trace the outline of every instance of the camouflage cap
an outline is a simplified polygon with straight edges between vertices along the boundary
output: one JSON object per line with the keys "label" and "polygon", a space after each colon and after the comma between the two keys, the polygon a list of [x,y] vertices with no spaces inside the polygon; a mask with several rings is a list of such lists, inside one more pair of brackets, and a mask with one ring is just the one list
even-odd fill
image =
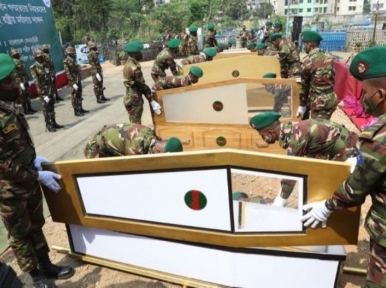
{"label": "camouflage cap", "polygon": [[231,45],[236,44],[236,40],[234,38],[230,38],[229,40],[228,38],[228,44],[233,44]]}
{"label": "camouflage cap", "polygon": [[196,66],[191,66],[189,70],[189,72],[198,78],[201,78],[203,75],[203,71],[200,67]]}
{"label": "camouflage cap", "polygon": [[197,32],[198,28],[197,26],[193,25],[192,24],[189,28],[189,32]]}
{"label": "camouflage cap", "polygon": [[274,24],[273,22],[273,27],[276,28],[282,28],[283,26],[284,25],[280,22],[275,22]]}
{"label": "camouflage cap", "polygon": [[265,128],[269,126],[279,119],[281,116],[281,114],[277,112],[264,112],[266,113],[261,113],[254,116],[250,119],[250,124],[253,129],[260,130]]}
{"label": "camouflage cap", "polygon": [[250,43],[247,45],[247,49],[251,49],[256,47],[256,44],[254,43]]}
{"label": "camouflage cap", "polygon": [[361,81],[368,79],[376,78],[381,77],[386,77],[386,64],[385,66],[386,58],[386,46],[375,46],[362,51],[357,54],[353,59],[350,65],[349,69],[351,74],[357,79]]}
{"label": "camouflage cap", "polygon": [[207,56],[212,57],[216,56],[217,54],[217,50],[215,48],[211,47],[204,49],[203,51]]}
{"label": "camouflage cap", "polygon": [[237,192],[232,193],[232,199],[235,200],[239,200],[241,198],[247,198],[248,200],[249,196],[247,193],[243,192],[241,192],[237,191]]}
{"label": "camouflage cap", "polygon": [[274,33],[270,35],[270,40],[273,41],[274,41],[282,37],[282,33]]}
{"label": "camouflage cap", "polygon": [[144,46],[142,42],[138,41],[131,41],[125,46],[124,51],[126,51],[128,53],[136,53],[141,52],[144,48]]}
{"label": "camouflage cap", "polygon": [[264,43],[259,42],[259,43],[256,44],[256,49],[258,50],[262,50],[267,49],[267,45]]}
{"label": "camouflage cap", "polygon": [[181,152],[183,151],[183,147],[181,142],[178,138],[174,137],[171,137],[167,142],[164,148],[164,153],[173,152]]}
{"label": "camouflage cap", "polygon": [[173,39],[169,41],[166,44],[167,47],[174,49],[179,47],[180,45],[180,40],[178,39]]}
{"label": "camouflage cap", "polygon": [[69,54],[75,54],[76,52],[75,48],[70,46],[66,48],[66,53]]}
{"label": "camouflage cap", "polygon": [[304,42],[319,42],[323,40],[322,36],[317,32],[315,31],[303,31],[301,34],[303,43]]}
{"label": "camouflage cap", "polygon": [[271,21],[267,21],[265,24],[265,25],[272,26],[273,23]]}
{"label": "camouflage cap", "polygon": [[267,73],[263,75],[262,78],[276,78],[277,77],[276,73]]}
{"label": "camouflage cap", "polygon": [[215,24],[214,23],[210,23],[207,25],[207,29],[210,30],[214,30],[215,28]]}
{"label": "camouflage cap", "polygon": [[15,67],[15,63],[14,61],[8,54],[0,53],[0,80],[2,80],[7,77],[14,71]]}
{"label": "camouflage cap", "polygon": [[41,48],[39,49],[43,51],[45,50],[49,50],[50,46],[49,48],[48,44],[42,44]]}
{"label": "camouflage cap", "polygon": [[43,52],[41,50],[37,49],[38,50],[34,50],[33,53],[33,57],[36,58],[42,56],[43,56]]}
{"label": "camouflage cap", "polygon": [[10,52],[11,56],[18,54],[20,54],[20,52],[16,49],[12,48]]}

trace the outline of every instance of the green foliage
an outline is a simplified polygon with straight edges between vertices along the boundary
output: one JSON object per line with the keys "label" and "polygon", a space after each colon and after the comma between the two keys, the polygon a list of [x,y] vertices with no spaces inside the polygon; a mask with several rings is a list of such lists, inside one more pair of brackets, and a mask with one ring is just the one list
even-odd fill
{"label": "green foliage", "polygon": [[123,61],[123,60],[127,60],[127,53],[126,52],[122,50],[123,51],[120,51],[118,55],[119,59]]}
{"label": "green foliage", "polygon": [[208,1],[204,0],[190,0],[188,1],[189,9],[189,25],[193,24],[198,26],[202,26],[206,20],[206,18],[208,15],[209,4]]}
{"label": "green foliage", "polygon": [[363,13],[366,14],[370,14],[371,10],[371,5],[369,0],[364,0],[363,9]]}
{"label": "green foliage", "polygon": [[272,15],[274,10],[274,6],[270,3],[264,3],[264,2],[260,4],[260,8],[256,10],[255,15],[256,16],[262,19],[266,19],[268,15]]}

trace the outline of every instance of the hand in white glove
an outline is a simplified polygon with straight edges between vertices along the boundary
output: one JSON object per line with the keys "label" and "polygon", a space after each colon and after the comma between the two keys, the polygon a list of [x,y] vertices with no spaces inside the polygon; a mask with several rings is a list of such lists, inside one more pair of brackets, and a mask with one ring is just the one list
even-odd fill
{"label": "hand in white glove", "polygon": [[150,48],[150,45],[146,43],[144,45],[144,49]]}
{"label": "hand in white glove", "polygon": [[303,210],[308,211],[308,213],[303,216],[302,215],[301,221],[306,223],[302,224],[306,227],[312,226],[310,227],[315,228],[320,224],[321,224],[322,228],[326,228],[326,223],[328,218],[331,214],[333,211],[329,210],[326,206],[326,200],[322,200],[324,201],[315,202],[307,204],[303,206]]}
{"label": "hand in white glove", "polygon": [[279,195],[274,199],[273,205],[272,203],[272,206],[279,207],[285,207],[287,202],[287,200],[283,198]]}
{"label": "hand in white glove", "polygon": [[46,103],[48,104],[50,101],[50,100],[49,96],[44,96],[44,98],[43,98]]}
{"label": "hand in white glove", "polygon": [[297,83],[301,83],[301,77],[296,77],[295,79]]}
{"label": "hand in white glove", "polygon": [[41,164],[46,162],[50,162],[49,161],[47,158],[40,156],[36,156],[35,161],[34,159],[34,164],[35,168],[39,171],[42,171],[42,167]]}
{"label": "hand in white glove", "polygon": [[306,113],[306,106],[299,106],[297,112],[297,117],[301,116],[299,117],[303,118],[305,113]]}
{"label": "hand in white glove", "polygon": [[349,158],[344,162],[349,164],[351,165],[350,172],[351,174],[354,171],[357,163],[357,159],[356,157],[353,157]]}
{"label": "hand in white glove", "polygon": [[161,113],[161,106],[156,101],[152,100],[150,103],[153,110],[157,115],[160,115]]}
{"label": "hand in white glove", "polygon": [[79,88],[77,84],[73,84],[73,88],[76,90],[80,89]]}
{"label": "hand in white glove", "polygon": [[24,83],[20,83],[20,86],[23,91],[25,90],[25,88]]}
{"label": "hand in white glove", "polygon": [[99,73],[97,73],[96,76],[97,80],[100,82],[102,79]]}
{"label": "hand in white glove", "polygon": [[38,171],[39,176],[38,177],[38,181],[42,182],[40,183],[42,184],[51,190],[57,193],[62,189],[56,180],[57,179],[61,179],[61,175],[55,173],[50,171]]}

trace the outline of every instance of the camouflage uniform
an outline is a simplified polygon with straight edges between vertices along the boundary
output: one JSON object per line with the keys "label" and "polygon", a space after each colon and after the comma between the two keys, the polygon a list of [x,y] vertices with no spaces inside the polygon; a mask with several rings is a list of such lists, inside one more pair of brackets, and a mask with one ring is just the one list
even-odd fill
{"label": "camouflage uniform", "polygon": [[130,56],[123,69],[124,85],[126,88],[126,93],[123,100],[125,108],[129,115],[130,123],[141,123],[141,119],[143,111],[143,106],[144,102],[142,96],[143,94],[151,103],[152,97],[152,93],[150,89],[146,84],[141,70],[141,66],[139,62]]}
{"label": "camouflage uniform", "polygon": [[206,61],[206,57],[205,53],[202,53],[202,52],[198,55],[194,55],[186,58],[182,60],[181,59],[181,64],[184,65],[199,63],[204,62]]}
{"label": "camouflage uniform", "polygon": [[[88,55],[88,59],[89,63],[91,66],[91,74],[93,82],[94,94],[96,96],[98,104],[99,103],[103,103],[105,98],[104,96],[103,89],[104,91],[103,83],[103,79],[102,68],[100,64],[99,57],[99,53],[96,51],[90,49],[90,51]],[[101,78],[101,81],[98,81],[96,75],[99,74]]]}
{"label": "camouflage uniform", "polygon": [[198,43],[197,37],[190,34],[188,38],[187,45],[187,55],[195,55],[199,54]]}
{"label": "camouflage uniform", "polygon": [[176,68],[176,63],[172,54],[169,48],[164,48],[157,56],[154,62],[151,73],[151,77],[155,83],[159,78],[163,78],[167,76],[166,75],[165,70],[169,68],[174,76],[178,76],[178,72]]}
{"label": "camouflage uniform", "polygon": [[159,80],[153,85],[151,90],[154,91],[162,90],[188,86],[192,85],[189,76],[167,76],[164,78]]}
{"label": "camouflage uniform", "polygon": [[47,67],[49,67],[50,73],[50,78],[53,94],[55,97],[56,101],[59,101],[64,99],[59,98],[59,97],[56,85],[56,72],[53,61],[52,60],[49,54],[50,53],[45,53],[43,50],[44,54],[44,60],[46,64]]}
{"label": "camouflage uniform", "polygon": [[189,37],[189,35],[184,31],[180,33],[179,38],[181,42],[181,44],[180,55],[185,57],[187,54],[188,56],[187,51],[187,44]]}
{"label": "camouflage uniform", "polygon": [[205,37],[204,48],[215,47],[217,47],[217,40],[216,40],[214,31],[208,31]]}
{"label": "camouflage uniform", "polygon": [[84,150],[84,154],[86,158],[97,158],[104,157],[123,156],[132,155],[153,154],[153,148],[158,140],[162,140],[156,136],[151,128],[140,124],[130,123],[128,124],[113,124],[104,126],[102,130],[97,133],[87,144]]}
{"label": "camouflage uniform", "polygon": [[[71,90],[72,104],[76,116],[80,116],[82,109],[82,85],[81,81],[80,68],[79,66],[72,57],[68,56],[67,56],[63,62],[64,68],[67,76],[68,82],[69,85]],[[75,84],[79,87],[77,91],[73,86]]]}
{"label": "camouflage uniform", "polygon": [[278,58],[280,62],[281,70],[281,77],[284,78],[290,78],[300,76],[300,61],[299,52],[296,46],[291,42],[287,40],[283,39],[282,40],[279,45],[278,50]]}
{"label": "camouflage uniform", "polygon": [[44,257],[48,254],[49,250],[42,228],[45,221],[43,214],[43,209],[42,194],[38,180],[38,172],[34,166],[34,162],[36,155],[34,144],[30,135],[28,123],[21,112],[8,102],[0,101],[0,151],[1,157],[0,164],[1,174],[0,205],[0,213],[6,229],[8,233],[8,240],[16,258],[20,269],[24,272],[28,272],[37,268],[38,258]]}
{"label": "camouflage uniform", "polygon": [[270,40],[270,35],[274,33],[274,30],[271,28],[270,30],[266,31],[264,35],[263,40],[262,42],[266,44],[267,45],[267,49],[269,50],[273,50],[274,51],[278,49],[272,44],[272,42]]}
{"label": "camouflage uniform", "polygon": [[385,287],[386,283],[385,268],[386,270],[386,203],[386,176],[385,172],[386,162],[386,145],[386,115],[384,114],[378,118],[377,123],[369,127],[358,136],[361,142],[360,153],[357,159],[357,164],[355,169],[349,177],[340,185],[331,198],[327,200],[326,205],[329,210],[338,210],[356,206],[363,204],[367,196],[370,195],[372,199],[372,205],[370,208],[365,220],[365,227],[370,236],[370,255],[367,278],[366,287]]}
{"label": "camouflage uniform", "polygon": [[301,66],[301,91],[299,95],[300,99],[300,105],[310,107],[311,113],[311,118],[322,117],[320,118],[329,119],[336,108],[338,101],[333,89],[335,81],[335,72],[333,64],[334,59],[319,50],[321,49],[317,48],[310,51],[308,55],[303,58]]}
{"label": "camouflage uniform", "polygon": [[[344,161],[357,155],[358,151],[357,147],[358,143],[358,138],[356,134],[350,131],[345,127],[329,120],[321,119],[309,119],[298,122],[282,124],[280,132],[279,143],[282,148],[287,149],[287,155],[304,157],[327,160]],[[289,180],[281,180],[282,185],[281,198],[288,199],[297,181]]]}
{"label": "camouflage uniform", "polygon": [[[19,59],[13,59],[15,63],[16,67],[15,70],[16,78],[15,80],[19,86],[20,94],[20,98],[18,102],[22,105],[25,114],[29,114],[32,112],[36,112],[36,111],[32,109],[30,97],[30,93],[29,78],[23,61]],[[20,86],[21,82],[24,86],[24,90],[22,90]]]}
{"label": "camouflage uniform", "polygon": [[[288,99],[291,94],[291,86],[287,84],[264,84],[265,87],[267,91],[275,97],[273,111],[277,112],[281,112],[283,105],[289,102],[289,99]],[[283,118],[284,117],[290,117],[290,115],[285,115],[282,113]]]}
{"label": "camouflage uniform", "polygon": [[239,33],[239,37],[241,41],[241,46],[242,48],[246,48],[247,47],[247,43],[250,37],[250,34],[248,30],[241,30]]}

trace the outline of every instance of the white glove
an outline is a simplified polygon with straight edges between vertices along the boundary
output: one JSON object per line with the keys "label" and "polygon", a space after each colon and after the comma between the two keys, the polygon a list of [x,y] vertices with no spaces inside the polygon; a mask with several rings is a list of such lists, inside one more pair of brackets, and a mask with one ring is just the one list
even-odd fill
{"label": "white glove", "polygon": [[100,82],[102,79],[99,73],[97,73],[96,76],[97,80]]}
{"label": "white glove", "polygon": [[61,175],[55,173],[50,171],[38,171],[39,176],[38,177],[38,181],[42,182],[40,183],[42,184],[51,190],[57,193],[62,189],[56,180],[57,179],[61,179]]}
{"label": "white glove", "polygon": [[322,228],[326,228],[326,225],[327,219],[333,211],[330,210],[325,206],[326,200],[322,200],[324,201],[315,202],[307,204],[303,206],[303,210],[308,211],[308,213],[303,216],[302,215],[301,221],[306,223],[302,224],[306,227],[308,227],[311,225],[312,228],[315,228],[321,223]]}
{"label": "white glove", "polygon": [[287,200],[283,198],[279,195],[274,199],[273,205],[272,203],[272,206],[279,207],[285,207],[287,202]]}
{"label": "white glove", "polygon": [[49,96],[44,96],[44,98],[43,98],[46,103],[48,104],[50,101],[50,100]]}
{"label": "white glove", "polygon": [[161,113],[161,106],[156,101],[152,100],[150,103],[153,110],[157,115],[160,115]]}
{"label": "white glove", "polygon": [[296,77],[295,79],[297,83],[301,83],[301,77]]}
{"label": "white glove", "polygon": [[73,84],[73,88],[76,90],[80,89],[79,88],[77,84]]}
{"label": "white glove", "polygon": [[20,86],[23,91],[25,90],[25,88],[24,83],[20,83]]}
{"label": "white glove", "polygon": [[144,45],[144,49],[150,48],[150,45],[146,43]]}
{"label": "white glove", "polygon": [[41,164],[46,162],[50,162],[49,161],[47,158],[40,156],[36,156],[35,161],[34,159],[34,164],[35,168],[39,171],[42,171],[42,167]]}
{"label": "white glove", "polygon": [[350,173],[352,173],[355,169],[357,163],[357,159],[356,157],[353,157],[349,158],[344,162],[350,164],[351,166]]}
{"label": "white glove", "polygon": [[297,112],[297,116],[301,116],[303,119],[303,117],[306,112],[306,107],[304,106],[299,106]]}

